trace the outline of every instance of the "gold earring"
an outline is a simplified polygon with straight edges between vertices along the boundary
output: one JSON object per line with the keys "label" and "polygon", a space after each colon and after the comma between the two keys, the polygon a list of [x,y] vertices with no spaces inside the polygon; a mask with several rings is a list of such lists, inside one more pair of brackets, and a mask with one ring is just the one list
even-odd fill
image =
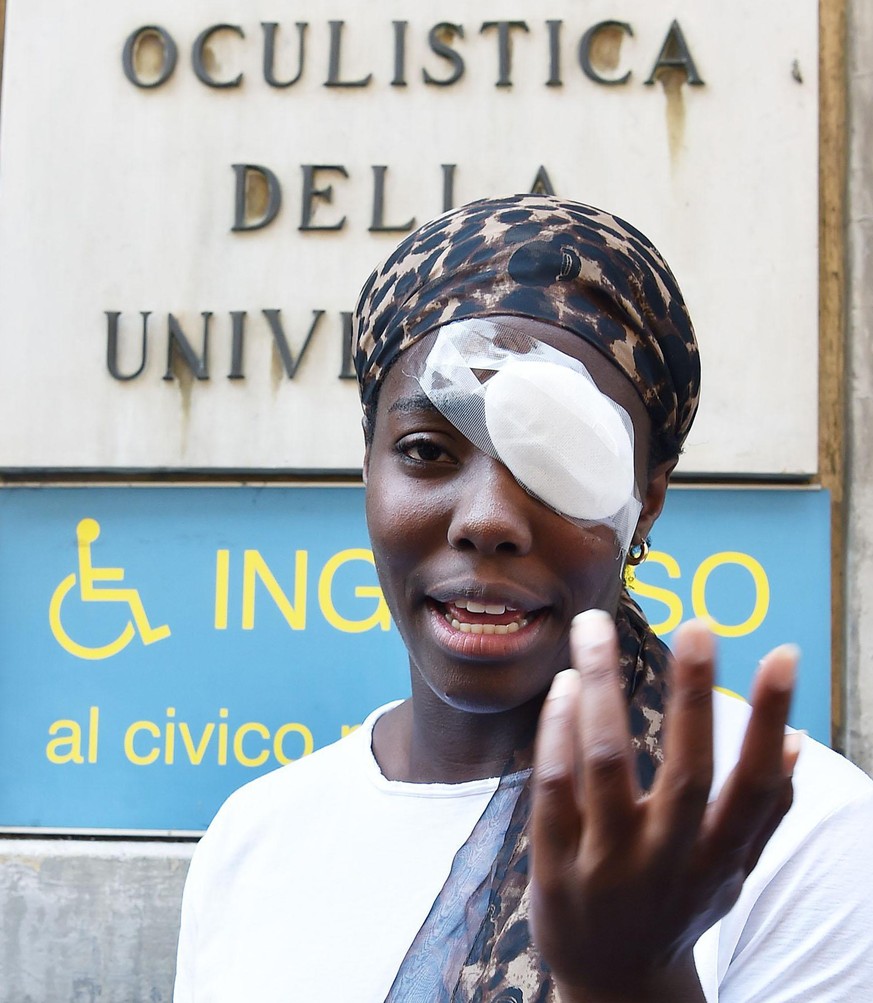
{"label": "gold earring", "polygon": [[638,543],[634,543],[629,547],[627,557],[627,564],[636,567],[643,563],[647,558],[649,551],[649,545],[648,540],[644,540]]}

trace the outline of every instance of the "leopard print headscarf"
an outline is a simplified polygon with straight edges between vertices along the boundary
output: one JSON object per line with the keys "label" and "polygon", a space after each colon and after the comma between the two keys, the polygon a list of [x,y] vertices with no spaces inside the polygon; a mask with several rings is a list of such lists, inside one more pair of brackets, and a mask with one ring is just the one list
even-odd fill
{"label": "leopard print headscarf", "polygon": [[397,356],[428,333],[449,322],[471,317],[516,315],[555,324],[584,338],[611,360],[633,384],[647,410],[652,428],[653,451],[659,461],[678,455],[698,406],[700,375],[698,349],[689,315],[674,276],[658,251],[644,235],[618,217],[589,206],[540,195],[517,195],[469,203],[429,222],[403,240],[390,257],[371,274],[362,291],[353,318],[355,361],[364,411],[371,424],[381,381]]}

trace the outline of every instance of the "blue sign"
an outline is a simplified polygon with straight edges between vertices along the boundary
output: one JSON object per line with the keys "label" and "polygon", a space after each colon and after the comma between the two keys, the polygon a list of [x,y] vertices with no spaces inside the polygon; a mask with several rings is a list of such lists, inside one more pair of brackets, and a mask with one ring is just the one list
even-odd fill
{"label": "blue sign", "polygon": [[[409,694],[406,654],[378,587],[363,516],[363,491],[356,487],[127,487],[119,488],[5,488],[0,496],[0,828],[180,831],[203,830],[226,795],[247,780],[338,739],[377,705]],[[673,489],[647,561],[631,583],[653,625],[667,637],[683,618],[708,615],[721,639],[722,685],[745,694],[761,653],[786,639],[800,643],[805,655],[793,722],[827,743],[830,726],[829,498],[822,490]]]}

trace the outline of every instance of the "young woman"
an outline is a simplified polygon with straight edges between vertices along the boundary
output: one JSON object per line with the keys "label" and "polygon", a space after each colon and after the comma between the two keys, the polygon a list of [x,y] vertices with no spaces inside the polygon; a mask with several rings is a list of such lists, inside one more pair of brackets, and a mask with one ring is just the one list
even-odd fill
{"label": "young woman", "polygon": [[785,729],[797,654],[786,645],[761,662],[751,708],[713,694],[713,642],[702,624],[689,624],[677,635],[666,716],[667,653],[623,588],[624,565],[641,559],[698,402],[697,344],[680,292],[656,248],[622,220],[589,207],[535,195],[476,202],[439,218],[408,237],[366,284],[355,315],[366,450],[367,516],[380,583],[409,654],[412,699],[377,710],[347,739],[244,787],[225,804],[197,851],[186,888],[175,1003],[231,1001],[418,1001],[746,1003],[863,999],[873,977],[873,882],[867,860],[873,784],[841,758],[807,739],[799,762],[799,736]]}

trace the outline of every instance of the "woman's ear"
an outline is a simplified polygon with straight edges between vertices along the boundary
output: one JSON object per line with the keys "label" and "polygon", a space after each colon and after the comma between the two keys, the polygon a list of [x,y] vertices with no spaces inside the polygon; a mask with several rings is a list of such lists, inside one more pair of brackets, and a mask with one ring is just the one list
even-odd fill
{"label": "woman's ear", "polygon": [[365,414],[362,418],[362,426],[365,444],[365,450],[362,468],[362,479],[365,486],[367,482],[370,450],[370,443],[371,437],[369,433],[368,422]]}
{"label": "woman's ear", "polygon": [[671,475],[678,461],[678,457],[659,464],[650,470],[645,494],[633,541],[640,542],[645,541],[663,508]]}

